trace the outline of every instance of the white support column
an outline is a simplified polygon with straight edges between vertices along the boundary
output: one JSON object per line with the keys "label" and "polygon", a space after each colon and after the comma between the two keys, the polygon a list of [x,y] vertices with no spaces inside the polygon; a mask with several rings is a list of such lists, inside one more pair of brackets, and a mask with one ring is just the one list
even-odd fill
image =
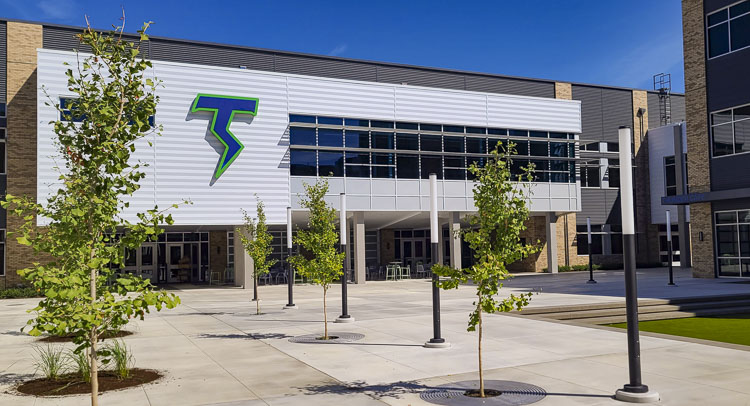
{"label": "white support column", "polygon": [[556,223],[557,217],[554,211],[546,214],[546,223],[545,228],[546,232],[547,252],[547,268],[549,273],[558,273],[557,243]]}
{"label": "white support column", "polygon": [[248,255],[240,241],[239,234],[240,231],[235,226],[234,260],[235,286],[240,286],[246,289],[253,289],[254,281],[252,276],[254,271],[253,262],[250,256]]}
{"label": "white support column", "polygon": [[439,228],[438,233],[439,233],[438,237],[439,237],[438,241],[437,252],[438,263],[442,264],[444,260],[444,240],[442,228],[442,221],[441,223],[439,219],[439,224],[438,222]]}
{"label": "white support column", "polygon": [[455,269],[461,269],[461,240],[460,235],[456,235],[461,228],[460,223],[460,217],[458,212],[451,212],[449,219],[450,243],[450,266]]}
{"label": "white support column", "polygon": [[353,239],[354,251],[354,282],[357,284],[364,284],[366,280],[366,254],[365,233],[364,212],[355,212],[353,216],[354,240]]}

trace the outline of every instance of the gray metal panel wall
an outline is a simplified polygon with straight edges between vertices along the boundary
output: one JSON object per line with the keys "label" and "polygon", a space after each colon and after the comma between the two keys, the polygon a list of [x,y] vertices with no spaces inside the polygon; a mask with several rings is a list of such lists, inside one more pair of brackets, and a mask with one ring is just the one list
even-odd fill
{"label": "gray metal panel wall", "polygon": [[580,137],[583,142],[595,140],[601,140],[603,115],[602,108],[602,89],[595,87],[572,85],[572,99],[581,101],[582,132]]}
{"label": "gray metal panel wall", "polygon": [[336,78],[363,81],[376,81],[378,76],[377,66],[370,64],[310,57],[299,55],[289,55],[277,54],[275,70],[278,72],[312,76]]}
{"label": "gray metal panel wall", "polygon": [[0,103],[5,103],[7,94],[7,24],[4,22],[0,22]]}
{"label": "gray metal panel wall", "polygon": [[581,188],[581,197],[584,204],[581,211],[576,218],[576,223],[580,225],[586,224],[586,218],[590,216],[592,224],[621,224],[620,211],[619,190],[615,189],[607,189]]}
{"label": "gray metal panel wall", "polygon": [[[660,121],[660,116],[659,97],[657,93],[649,92],[647,97],[648,103],[648,128],[651,129],[657,128],[661,126]],[[684,121],[686,116],[685,111],[685,99],[684,95],[677,95],[673,94],[670,96],[671,108],[671,122],[676,123]]]}
{"label": "gray metal panel wall", "polygon": [[410,85],[441,88],[458,89],[460,90],[465,88],[465,79],[463,74],[447,72],[427,71],[413,68],[389,66],[378,66],[377,73],[377,81],[381,82],[398,84],[405,83]]}
{"label": "gray metal panel wall", "polygon": [[175,41],[152,40],[150,46],[150,54],[153,59],[157,60],[215,66],[232,67],[237,68],[245,65],[248,69],[270,71],[274,71],[274,57],[273,53],[253,52],[248,52],[237,48],[210,46],[202,44],[193,44]]}
{"label": "gray metal panel wall", "polygon": [[523,80],[485,76],[472,76],[466,75],[466,90],[494,93],[508,94],[539,97],[554,98],[555,96],[554,83]]}
{"label": "gray metal panel wall", "polygon": [[[91,47],[80,45],[79,41],[76,37],[76,35],[81,33],[83,29],[70,28],[64,27],[57,27],[43,26],[43,48],[48,49],[67,51],[73,51],[79,49],[83,52],[91,52]],[[139,38],[132,35],[125,35],[124,37],[126,41],[136,42]],[[146,57],[149,57],[148,51],[149,46],[145,44],[141,51],[145,54]]]}
{"label": "gray metal panel wall", "polygon": [[609,89],[602,89],[602,140],[610,142],[618,142],[618,130],[620,126],[633,126],[632,91],[627,90]]}
{"label": "gray metal panel wall", "polygon": [[750,171],[750,157],[746,154],[741,155],[725,156],[711,160],[711,190],[726,190],[740,188],[746,188],[750,187],[750,176],[746,176]]}

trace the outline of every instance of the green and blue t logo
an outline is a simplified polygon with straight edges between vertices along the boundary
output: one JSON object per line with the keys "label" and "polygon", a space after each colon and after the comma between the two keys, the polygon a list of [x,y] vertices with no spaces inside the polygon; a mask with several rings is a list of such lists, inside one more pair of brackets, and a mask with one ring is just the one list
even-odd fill
{"label": "green and blue t logo", "polygon": [[245,147],[232,133],[229,129],[235,114],[250,114],[254,116],[257,114],[258,106],[259,102],[257,98],[252,98],[205,94],[198,94],[192,106],[191,112],[208,111],[213,113],[209,127],[211,133],[221,141],[225,148],[214,173],[214,178],[218,179],[224,172],[234,161]]}

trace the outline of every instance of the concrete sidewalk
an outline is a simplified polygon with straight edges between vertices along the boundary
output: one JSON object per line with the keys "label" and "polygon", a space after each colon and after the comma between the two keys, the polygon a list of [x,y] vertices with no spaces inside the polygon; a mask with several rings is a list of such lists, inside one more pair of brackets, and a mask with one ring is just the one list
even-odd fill
{"label": "concrete sidewalk", "polygon": [[[322,333],[322,290],[315,286],[296,286],[295,295],[299,310],[281,310],[286,301],[286,286],[260,287],[264,315],[255,316],[250,291],[228,288],[186,289],[178,292],[184,304],[176,310],[153,314],[147,321],[131,324],[136,334],[126,338],[136,357],[138,367],[163,370],[168,376],[159,383],[103,395],[101,404],[154,405],[190,405],[213,404],[236,405],[424,405],[418,395],[426,389],[445,383],[476,379],[476,334],[465,331],[474,291],[470,286],[442,293],[442,334],[453,345],[447,349],[423,349],[422,344],[432,336],[430,283],[426,279],[349,285],[349,310],[357,321],[352,324],[329,324],[330,331],[362,333],[366,338],[349,344],[301,344],[288,341],[293,336]],[[514,380],[541,386],[549,393],[538,405],[616,405],[611,395],[628,380],[625,332],[585,327],[504,315],[493,315],[485,318],[484,362],[487,379]],[[662,395],[663,405],[750,405],[750,355],[748,351],[654,337],[641,336],[644,382]],[[32,359],[34,339],[17,333],[28,316],[23,310],[31,307],[33,300],[0,300],[0,405],[84,405],[86,397],[76,396],[53,399],[37,399],[7,393],[13,381],[33,373]],[[536,291],[531,306],[548,306],[621,300],[622,272],[597,272],[598,285],[587,285],[588,275],[576,273],[519,277],[507,283],[503,293]],[[656,298],[747,293],[749,286],[724,280],[698,280],[680,272],[676,288],[666,286],[666,272],[660,269],[638,272],[641,297]],[[329,319],[335,319],[340,308],[340,289],[336,285],[329,293]]]}

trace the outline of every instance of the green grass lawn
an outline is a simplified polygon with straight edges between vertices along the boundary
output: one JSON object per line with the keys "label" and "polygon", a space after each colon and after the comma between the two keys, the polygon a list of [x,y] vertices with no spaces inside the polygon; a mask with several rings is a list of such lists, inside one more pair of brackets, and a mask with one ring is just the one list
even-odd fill
{"label": "green grass lawn", "polygon": [[[750,346],[750,313],[711,316],[675,319],[648,321],[639,322],[639,327],[641,331],[651,332],[695,338]],[[627,328],[627,323],[616,323],[608,326]]]}

